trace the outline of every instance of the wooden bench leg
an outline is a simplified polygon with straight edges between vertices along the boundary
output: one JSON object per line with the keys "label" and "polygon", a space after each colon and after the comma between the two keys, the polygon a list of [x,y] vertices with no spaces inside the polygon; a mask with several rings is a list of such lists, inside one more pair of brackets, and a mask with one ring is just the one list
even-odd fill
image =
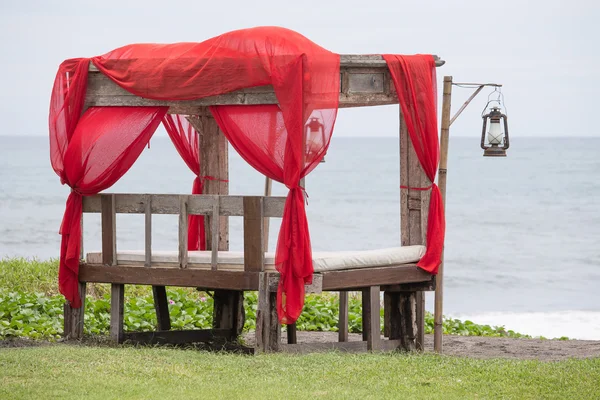
{"label": "wooden bench leg", "polygon": [[111,284],[111,307],[110,330],[110,338],[117,343],[122,343],[123,339],[124,307],[124,284]]}
{"label": "wooden bench leg", "polygon": [[157,317],[157,331],[167,331],[171,329],[170,314],[169,316],[168,301],[165,286],[153,286],[152,288],[154,301],[154,305]]}
{"label": "wooden bench leg", "polygon": [[[287,343],[290,344],[297,344],[297,328],[296,323],[294,323],[286,326],[287,334]],[[276,297],[275,300],[276,302]]]}
{"label": "wooden bench leg", "polygon": [[390,325],[390,340],[400,340],[400,349],[407,351],[412,351],[416,350],[417,322],[417,292],[391,292]]}
{"label": "wooden bench leg", "polygon": [[242,291],[223,290],[215,290],[214,295],[213,327],[216,329],[231,329],[232,332],[228,340],[236,340],[238,336],[242,333],[245,322],[244,301],[244,296]]}
{"label": "wooden bench leg", "polygon": [[64,331],[63,335],[66,340],[74,339],[78,340],[83,337],[84,325],[85,302],[86,292],[86,283],[79,282],[79,291],[81,302],[81,307],[77,309],[71,307],[68,302],[65,303],[64,308]]}
{"label": "wooden bench leg", "polygon": [[258,301],[256,315],[256,327],[255,331],[256,347],[257,351],[262,352],[266,352],[268,349],[270,325],[270,314],[269,301],[270,303],[269,289],[268,274],[263,272],[259,274]]}
{"label": "wooden bench leg", "polygon": [[425,292],[419,290],[416,294],[416,341],[415,345],[417,350],[422,351],[424,350],[425,332]]}
{"label": "wooden bench leg", "polygon": [[348,291],[343,291],[339,293],[339,308],[338,331],[338,342],[348,342]]}
{"label": "wooden bench leg", "polygon": [[[270,293],[269,306],[270,312],[269,331],[268,351],[272,352],[276,352],[280,350],[281,336],[281,325],[278,318],[277,307],[277,293]],[[294,338],[295,341],[295,329],[296,327],[294,323],[293,325],[287,325],[289,326],[293,326]]]}
{"label": "wooden bench leg", "polygon": [[380,286],[373,286],[363,290],[362,300],[363,310],[362,309],[363,317],[363,340],[367,340],[367,349],[370,351],[374,351],[380,349],[380,344],[381,340],[380,333]]}

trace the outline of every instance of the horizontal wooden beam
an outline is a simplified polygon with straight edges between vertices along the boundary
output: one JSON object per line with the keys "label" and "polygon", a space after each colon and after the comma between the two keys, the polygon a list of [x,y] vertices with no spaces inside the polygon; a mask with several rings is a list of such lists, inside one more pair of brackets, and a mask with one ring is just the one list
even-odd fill
{"label": "horizontal wooden beam", "polygon": [[[122,88],[98,70],[94,65],[90,63],[86,99],[86,106],[169,106],[169,113],[196,115],[202,112],[202,108],[211,105],[243,105],[274,104],[278,103],[272,86],[262,86],[244,89],[220,95],[193,100],[179,101],[154,100],[134,95]],[[395,90],[390,78],[389,70],[385,61],[380,55],[341,55],[340,64],[340,90],[339,108],[356,107],[396,104],[398,100]],[[445,63],[436,57],[436,65],[440,66]]]}
{"label": "horizontal wooden beam", "polygon": [[389,285],[417,282],[423,282],[431,280],[432,275],[413,264],[406,264],[375,268],[366,268],[350,270],[331,271],[322,273],[323,277],[322,290],[328,291],[363,288],[372,286]]}
{"label": "horizontal wooden beam", "polygon": [[231,336],[231,329],[204,329],[202,330],[172,330],[164,331],[142,332],[129,332],[123,334],[123,340],[133,344],[172,344],[174,345],[212,341],[216,338],[227,338]]}
{"label": "horizontal wooden beam", "polygon": [[86,282],[164,286],[199,287],[213,289],[244,290],[258,290],[258,273],[247,272],[202,270],[190,268],[186,269],[157,267],[148,268],[122,265],[114,266],[107,266],[87,264],[80,264],[79,277],[80,282]]}
{"label": "horizontal wooden beam", "polygon": [[[217,198],[219,202],[219,214],[223,216],[243,216],[243,202],[244,196],[214,195],[188,195],[166,194],[110,194],[114,196],[116,213],[135,214],[144,214],[146,210],[146,203],[150,202],[151,214],[180,214],[180,199],[187,196],[187,215],[197,214],[210,215],[213,211],[213,204]],[[282,218],[286,197],[263,197],[263,216],[268,217]],[[83,213],[101,213],[101,197],[110,195],[108,193],[91,196],[83,196]]]}

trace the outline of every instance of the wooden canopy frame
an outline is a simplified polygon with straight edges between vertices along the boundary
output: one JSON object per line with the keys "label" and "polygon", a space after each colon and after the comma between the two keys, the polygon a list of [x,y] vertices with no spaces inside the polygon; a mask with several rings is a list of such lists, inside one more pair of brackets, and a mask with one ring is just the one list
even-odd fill
{"label": "wooden canopy frame", "polygon": [[[201,172],[216,178],[205,182],[203,195],[123,194],[101,194],[83,198],[83,213],[101,213],[102,229],[102,260],[94,263],[84,261],[83,245],[79,272],[81,301],[84,305],[87,282],[111,283],[111,338],[118,342],[129,341],[141,343],[171,343],[204,342],[211,346],[227,346],[239,336],[244,325],[243,291],[259,291],[256,330],[256,343],[254,347],[243,347],[247,351],[298,351],[327,349],[362,350],[424,349],[425,291],[435,290],[436,277],[411,264],[356,270],[333,271],[317,274],[307,292],[340,291],[339,342],[324,344],[297,344],[295,325],[288,325],[287,345],[281,343],[281,332],[275,305],[278,274],[265,271],[264,254],[269,218],[282,216],[285,198],[266,196],[229,196],[228,148],[226,139],[207,109],[209,105],[226,105],[277,104],[272,86],[263,86],[190,101],[157,101],[136,96],[124,90],[90,64],[84,109],[94,106],[169,106],[169,113],[190,115],[189,121],[200,135]],[[397,104],[398,100],[386,62],[379,55],[341,55],[340,107],[357,107]],[[165,286],[185,286],[214,290],[213,330],[171,331]],[[126,284],[152,285],[158,322],[157,331],[124,333],[123,328],[124,288]],[[400,190],[401,231],[400,245],[425,245],[430,195],[429,191]],[[117,263],[116,240],[116,213],[145,214],[145,267]],[[151,240],[152,218],[156,214],[179,214],[179,268],[152,263]],[[187,214],[205,214],[207,248],[212,250],[211,270],[188,269],[187,234]],[[400,185],[407,187],[428,187],[431,183],[421,169],[400,111]],[[244,220],[244,271],[220,271],[216,252],[229,250],[229,216],[242,216]],[[348,342],[348,291],[362,291],[363,315],[363,341]],[[73,339],[82,338],[84,306],[76,310],[65,304],[65,337]],[[384,293],[385,339],[380,338],[380,291]],[[436,56],[436,67],[445,63]]]}

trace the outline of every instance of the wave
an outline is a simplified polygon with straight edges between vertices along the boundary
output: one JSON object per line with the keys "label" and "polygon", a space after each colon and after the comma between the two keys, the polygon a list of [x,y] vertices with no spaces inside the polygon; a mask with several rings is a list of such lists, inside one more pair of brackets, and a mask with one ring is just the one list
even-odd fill
{"label": "wave", "polygon": [[573,310],[569,311],[513,313],[515,312],[490,312],[471,314],[450,314],[449,317],[464,320],[472,320],[474,323],[495,326],[503,326],[507,329],[536,337],[541,336],[551,339],[565,336],[571,339],[590,340],[600,340],[600,311],[592,311]]}

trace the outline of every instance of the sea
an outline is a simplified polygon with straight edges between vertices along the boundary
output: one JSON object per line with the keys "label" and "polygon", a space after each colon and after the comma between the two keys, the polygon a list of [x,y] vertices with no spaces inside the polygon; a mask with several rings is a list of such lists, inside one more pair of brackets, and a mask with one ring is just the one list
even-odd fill
{"label": "sea", "polygon": [[[451,137],[447,182],[444,315],[549,338],[562,337],[600,340],[600,152],[600,138],[569,138],[513,137],[507,158],[483,158],[478,138]],[[306,188],[309,196],[307,210],[313,250],[338,250],[373,249],[398,246],[400,242],[399,144],[397,138],[338,137],[334,136],[324,162],[307,177]],[[62,185],[50,165],[48,138],[43,136],[0,136],[0,257],[58,258],[60,238],[58,232],[69,189]],[[193,177],[166,136],[157,134],[132,168],[107,192],[120,193],[190,193]],[[261,195],[264,189],[264,178],[230,149],[230,194]],[[143,249],[143,215],[117,215],[117,247],[123,249]],[[153,247],[162,250],[177,250],[177,216],[154,216],[153,221]],[[86,215],[84,219],[84,248],[89,251],[100,249],[100,215]],[[243,249],[241,216],[230,219],[230,245],[232,250]],[[278,222],[273,219],[269,247],[274,249],[277,238]],[[272,194],[285,196],[284,186],[275,183]],[[427,310],[433,310],[433,296],[428,294],[426,304]]]}

